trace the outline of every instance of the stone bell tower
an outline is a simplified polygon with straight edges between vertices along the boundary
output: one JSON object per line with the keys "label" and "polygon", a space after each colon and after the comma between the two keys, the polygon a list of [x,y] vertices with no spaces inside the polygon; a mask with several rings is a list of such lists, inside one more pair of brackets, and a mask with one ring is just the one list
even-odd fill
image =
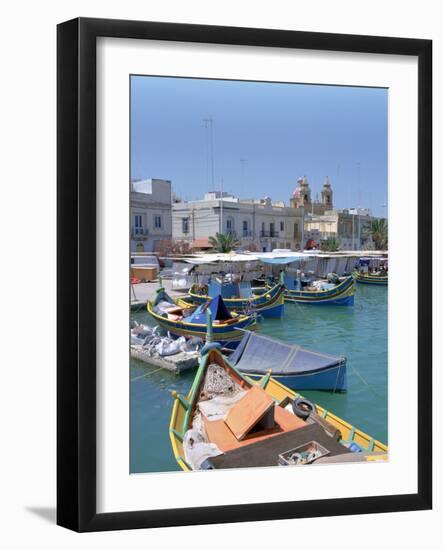
{"label": "stone bell tower", "polygon": [[308,180],[305,175],[302,179],[300,176],[297,180],[297,186],[293,192],[290,200],[291,206],[295,208],[299,208],[303,206],[305,209],[309,209],[311,206],[311,193]]}
{"label": "stone bell tower", "polygon": [[322,204],[325,210],[332,210],[333,208],[333,192],[328,176],[326,176],[321,193],[322,199]]}

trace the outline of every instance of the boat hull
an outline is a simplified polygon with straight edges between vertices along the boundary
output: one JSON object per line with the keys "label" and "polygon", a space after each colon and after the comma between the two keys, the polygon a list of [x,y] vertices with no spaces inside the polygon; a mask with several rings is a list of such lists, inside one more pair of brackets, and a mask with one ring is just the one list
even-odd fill
{"label": "boat hull", "polygon": [[[234,323],[224,324],[213,324],[212,331],[212,339],[228,349],[235,349],[243,337],[245,330],[256,330],[256,320],[254,316],[240,316],[238,320]],[[205,339],[207,335],[207,324],[188,323],[183,321],[175,321],[161,316],[153,311],[152,304],[148,302],[147,307],[148,312],[163,329],[176,336],[195,337],[199,337]]]}
{"label": "boat hull", "polygon": [[385,286],[388,284],[388,276],[375,276],[363,275],[358,273],[355,278],[358,283],[363,284],[367,284]]}
{"label": "boat hull", "polygon": [[354,304],[355,282],[353,277],[349,276],[343,281],[332,289],[319,291],[289,290],[285,290],[285,302],[291,302],[316,305],[330,305],[351,306]]}
{"label": "boat hull", "polygon": [[[284,285],[277,284],[270,288],[262,294],[256,295],[252,299],[242,298],[222,298],[227,308],[233,311],[253,311],[267,318],[281,318],[284,313]],[[199,304],[206,303],[210,296],[197,293],[194,285],[189,292],[189,296],[194,304]]]}
{"label": "boat hull", "polygon": [[[338,365],[316,372],[285,375],[273,375],[273,378],[281,384],[293,390],[300,391],[322,391],[345,392],[347,389],[346,365]],[[263,376],[263,374],[254,374],[248,373],[247,375],[255,381],[259,381]]]}

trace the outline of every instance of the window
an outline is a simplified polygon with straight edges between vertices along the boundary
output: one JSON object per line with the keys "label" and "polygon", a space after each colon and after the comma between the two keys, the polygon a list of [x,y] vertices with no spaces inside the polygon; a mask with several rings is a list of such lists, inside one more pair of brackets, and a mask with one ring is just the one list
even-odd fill
{"label": "window", "polygon": [[226,221],[226,225],[227,233],[233,233],[234,231],[234,222],[233,218],[229,217]]}
{"label": "window", "polygon": [[246,237],[248,236],[248,222],[249,221],[245,220],[242,222],[243,236]]}
{"label": "window", "polygon": [[298,232],[298,224],[296,223],[294,223],[294,238],[297,238]]}
{"label": "window", "polygon": [[160,229],[162,227],[161,220],[161,215],[155,215],[154,218],[154,226],[156,229]]}
{"label": "window", "polygon": [[280,231],[284,231],[284,221],[280,221]]}
{"label": "window", "polygon": [[143,233],[143,219],[141,214],[138,214],[134,215],[134,234],[137,235],[142,235]]}
{"label": "window", "polygon": [[189,218],[182,218],[182,233],[185,234],[189,233]]}
{"label": "window", "polygon": [[275,236],[275,233],[274,224],[272,221],[270,224],[270,235],[271,237]]}

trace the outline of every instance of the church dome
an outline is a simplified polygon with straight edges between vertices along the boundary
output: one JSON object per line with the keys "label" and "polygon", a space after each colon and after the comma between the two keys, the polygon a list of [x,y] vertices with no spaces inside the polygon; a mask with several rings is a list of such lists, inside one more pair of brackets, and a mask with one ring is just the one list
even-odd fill
{"label": "church dome", "polygon": [[297,180],[297,186],[292,193],[292,198],[299,198],[301,195],[301,186],[303,185],[304,181],[303,177],[298,177]]}

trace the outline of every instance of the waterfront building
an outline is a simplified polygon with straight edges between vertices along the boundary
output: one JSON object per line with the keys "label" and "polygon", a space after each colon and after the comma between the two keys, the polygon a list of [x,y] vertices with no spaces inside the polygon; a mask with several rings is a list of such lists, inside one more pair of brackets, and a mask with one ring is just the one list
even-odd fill
{"label": "waterfront building", "polygon": [[131,181],[130,204],[131,228],[131,252],[154,252],[160,241],[165,240],[170,240],[172,237],[172,208],[171,181],[160,179],[145,179]]}
{"label": "waterfront building", "polygon": [[208,238],[218,233],[235,234],[243,250],[264,252],[280,249],[299,250],[314,242],[321,246],[322,241],[332,237],[338,238],[341,250],[358,250],[372,248],[372,240],[366,229],[373,217],[368,209],[359,208],[349,209],[334,209],[333,198],[333,191],[329,177],[325,177],[320,193],[321,199],[312,199],[310,185],[306,176],[297,178],[297,184],[289,199],[290,207],[281,201],[277,202],[268,197],[261,199],[240,199],[229,193],[218,191],[212,191],[205,194],[202,200],[175,202],[172,207],[172,231],[174,239],[187,241],[194,250],[202,250],[210,248]]}
{"label": "waterfront building", "polygon": [[370,222],[373,218],[368,209],[356,209],[346,209],[326,210],[323,215],[307,214],[304,219],[305,236],[306,240],[311,240],[320,243],[329,238],[333,237],[338,239],[342,250],[354,250],[371,249],[373,246],[372,240],[366,229]]}
{"label": "waterfront building", "polygon": [[191,243],[200,242],[217,233],[234,234],[240,242],[242,249],[254,251],[271,251],[276,248],[299,249],[302,236],[302,210],[286,206],[283,202],[273,202],[269,196],[262,199],[241,199],[227,193],[213,192],[205,193],[204,199],[200,200],[174,203],[172,207],[173,231],[173,238],[187,241]]}

